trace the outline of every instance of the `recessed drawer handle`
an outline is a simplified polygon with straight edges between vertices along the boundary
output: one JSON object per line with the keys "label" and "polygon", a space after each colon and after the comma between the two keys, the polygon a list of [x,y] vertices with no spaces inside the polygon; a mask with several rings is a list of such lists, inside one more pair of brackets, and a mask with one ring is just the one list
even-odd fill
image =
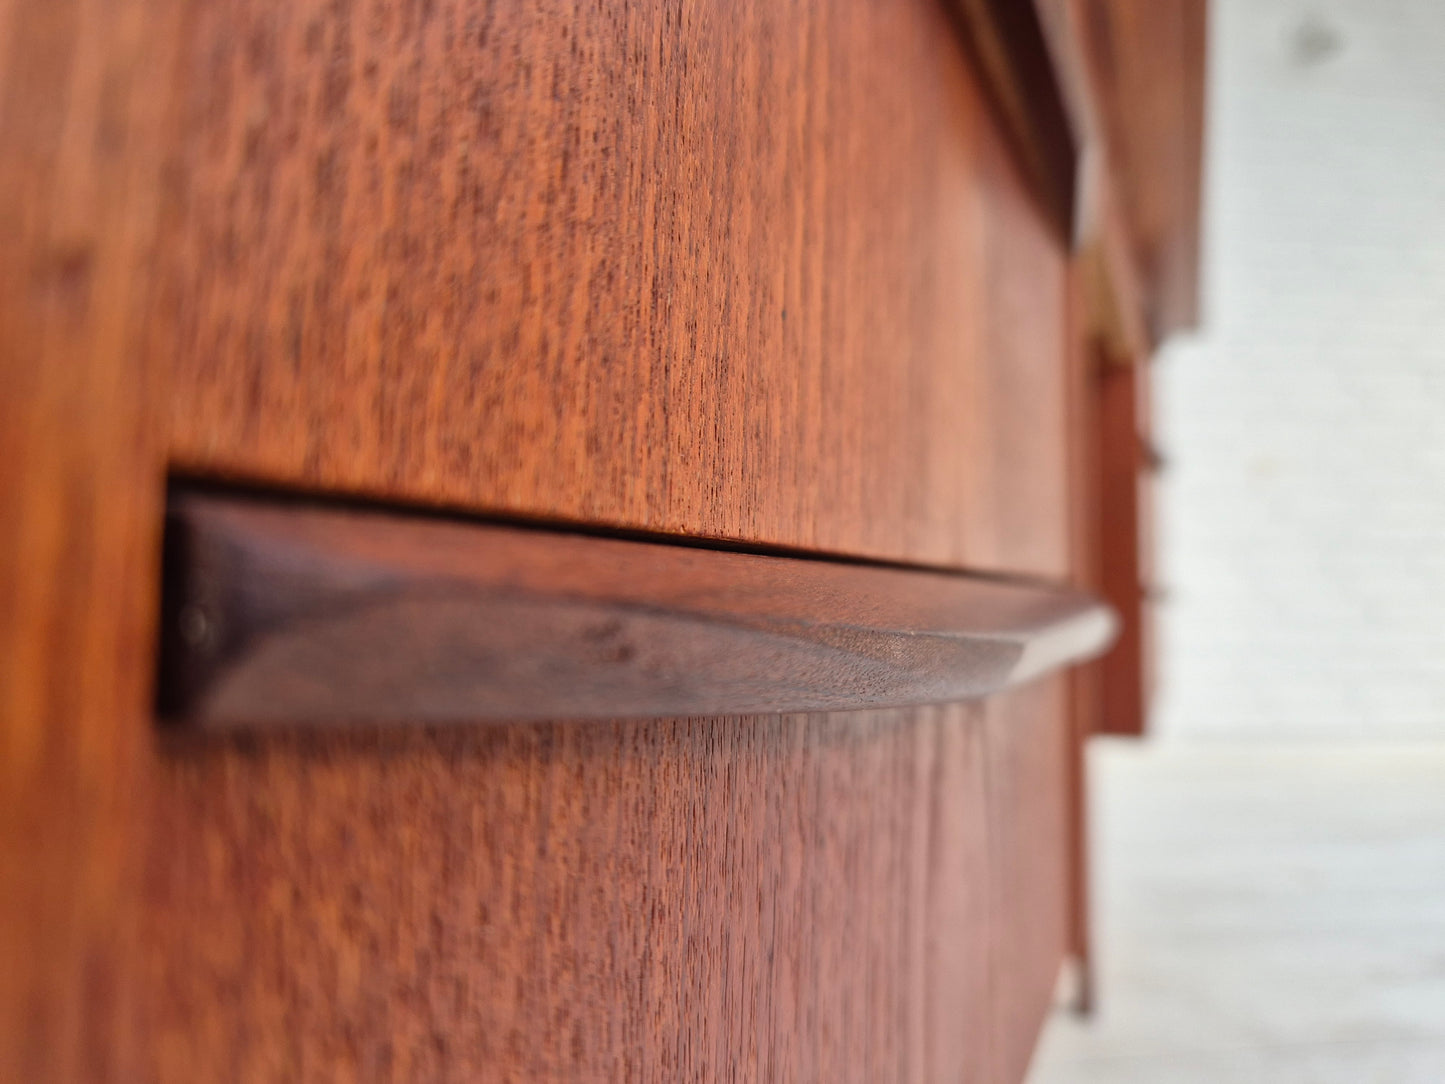
{"label": "recessed drawer handle", "polygon": [[740,714],[858,709],[980,697],[1102,651],[1114,634],[1114,615],[1095,599],[1072,590],[965,575],[730,551],[241,496],[179,492],[168,507],[160,696],[162,718],[190,728]]}

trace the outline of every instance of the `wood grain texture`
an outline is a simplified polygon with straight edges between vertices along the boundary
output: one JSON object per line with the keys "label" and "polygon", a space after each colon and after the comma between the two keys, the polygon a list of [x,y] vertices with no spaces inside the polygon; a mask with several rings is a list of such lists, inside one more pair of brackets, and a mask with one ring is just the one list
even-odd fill
{"label": "wood grain texture", "polygon": [[150,398],[155,370],[143,327],[165,131],[164,106],[176,36],[175,6],[163,0],[9,0],[0,4],[0,872],[0,1081],[126,1079],[136,1047],[130,979],[139,864],[131,833],[149,718],[150,628],[155,599],[164,453]]}
{"label": "wood grain texture", "polygon": [[984,704],[888,713],[567,725],[167,742],[155,774],[155,837],[148,893],[149,989],[155,1080],[831,1080],[1016,1080],[1052,985],[1062,938],[1056,735],[1049,728],[1058,689],[1047,682]]}
{"label": "wood grain texture", "polygon": [[[1064,945],[1063,696],[1052,679],[983,705],[860,714],[184,740],[149,738],[146,714],[163,471],[892,560],[1063,577],[1070,567],[1065,440],[1065,257],[935,2],[486,6],[481,0],[0,1],[0,715],[4,780],[0,896],[0,1080],[632,1079],[1019,1079]],[[148,847],[140,914],[131,853]]]}
{"label": "wood grain texture", "polygon": [[1073,896],[1070,832],[1072,817],[1070,783],[1076,746],[1068,708],[1068,686],[1061,675],[986,702],[984,749],[990,852],[989,872],[991,960],[992,1080],[1023,1081],[1041,1028],[1052,1005],[1062,963],[1072,946],[1071,931]]}
{"label": "wood grain texture", "polygon": [[175,344],[170,453],[185,472],[377,497],[918,562],[1064,576],[1068,543],[1042,519],[1063,505],[1064,252],[1024,181],[939,4],[909,0],[865,4],[747,3],[486,6],[473,0],[425,4],[233,1],[198,6],[190,23],[166,235],[166,310]]}
{"label": "wood grain texture", "polygon": [[302,725],[704,715],[846,710],[945,702],[987,695],[1100,652],[1113,634],[1113,617],[1097,600],[1064,587],[507,527],[386,510],[350,508],[182,490],[169,502],[162,702],[174,725],[209,728],[266,724]]}

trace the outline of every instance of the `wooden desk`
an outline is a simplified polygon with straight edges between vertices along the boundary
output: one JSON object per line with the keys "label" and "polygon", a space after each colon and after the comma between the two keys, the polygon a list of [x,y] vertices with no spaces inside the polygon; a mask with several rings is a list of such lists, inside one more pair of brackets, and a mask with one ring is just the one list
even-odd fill
{"label": "wooden desk", "polygon": [[[1083,449],[1095,447],[1081,346],[1143,326],[1138,362],[1180,308],[1175,238],[1193,229],[1194,204],[1152,198],[1144,226],[1076,195],[1084,162],[1104,162],[1094,193],[1180,188],[1135,131],[1128,93],[1099,92],[1103,39],[1198,54],[1201,4],[1161,2],[1171,33],[1146,27],[1128,3],[548,4],[12,0],[0,26],[0,637],[5,883],[0,895],[0,1078],[21,1080],[1021,1079],[1064,958],[1086,955],[1079,739],[1096,704],[1087,678],[1027,669],[1006,652],[1050,639],[1054,668],[1102,648],[1107,619],[1076,590],[1096,586]],[[321,533],[245,563],[184,564],[162,534],[196,492],[279,516],[377,515],[407,537]],[[212,643],[217,615],[247,620],[200,682],[248,676],[251,699],[195,699],[162,724],[160,642]],[[565,590],[543,561],[496,574],[488,540],[518,529],[543,533],[598,571]],[[163,608],[163,585],[189,568],[240,609]],[[498,673],[535,675],[535,712],[478,675],[484,639]],[[686,591],[650,595],[647,546],[665,547]],[[327,625],[362,582],[364,619]],[[1130,67],[1115,89],[1169,76]],[[323,698],[280,696],[279,673]],[[613,616],[586,625],[578,592]],[[1188,120],[1199,103],[1187,85],[1173,107]],[[1093,632],[1059,639],[1071,613]]]}

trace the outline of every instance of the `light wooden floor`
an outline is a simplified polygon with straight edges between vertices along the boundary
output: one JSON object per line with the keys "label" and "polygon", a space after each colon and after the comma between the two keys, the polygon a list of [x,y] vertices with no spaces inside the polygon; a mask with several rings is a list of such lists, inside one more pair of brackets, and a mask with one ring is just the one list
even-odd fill
{"label": "light wooden floor", "polygon": [[1181,1084],[1260,1081],[1272,1084],[1445,1082],[1445,743],[1409,746],[1132,744],[1099,743],[1091,755],[1094,786],[1095,892],[1101,1007],[1089,1024],[1061,1014],[1051,1024],[1035,1060],[1031,1084]]}

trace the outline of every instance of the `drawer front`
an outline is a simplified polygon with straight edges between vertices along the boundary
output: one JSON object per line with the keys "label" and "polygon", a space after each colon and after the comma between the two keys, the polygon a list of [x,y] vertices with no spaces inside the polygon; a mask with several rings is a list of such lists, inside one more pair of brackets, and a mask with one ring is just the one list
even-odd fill
{"label": "drawer front", "polygon": [[487,5],[451,0],[421,6],[238,2],[197,5],[184,44],[171,194],[162,239],[163,340],[172,351],[169,458],[182,472],[390,499],[918,562],[1060,576],[1065,574],[1065,251],[1017,170],[947,13],[936,2],[723,4]]}
{"label": "drawer front", "polygon": [[1064,682],[1056,678],[979,704],[860,714],[526,726],[172,743],[153,766],[152,852],[145,910],[149,1078],[162,1082],[203,1079],[1019,1081],[1052,992],[1065,937]]}

